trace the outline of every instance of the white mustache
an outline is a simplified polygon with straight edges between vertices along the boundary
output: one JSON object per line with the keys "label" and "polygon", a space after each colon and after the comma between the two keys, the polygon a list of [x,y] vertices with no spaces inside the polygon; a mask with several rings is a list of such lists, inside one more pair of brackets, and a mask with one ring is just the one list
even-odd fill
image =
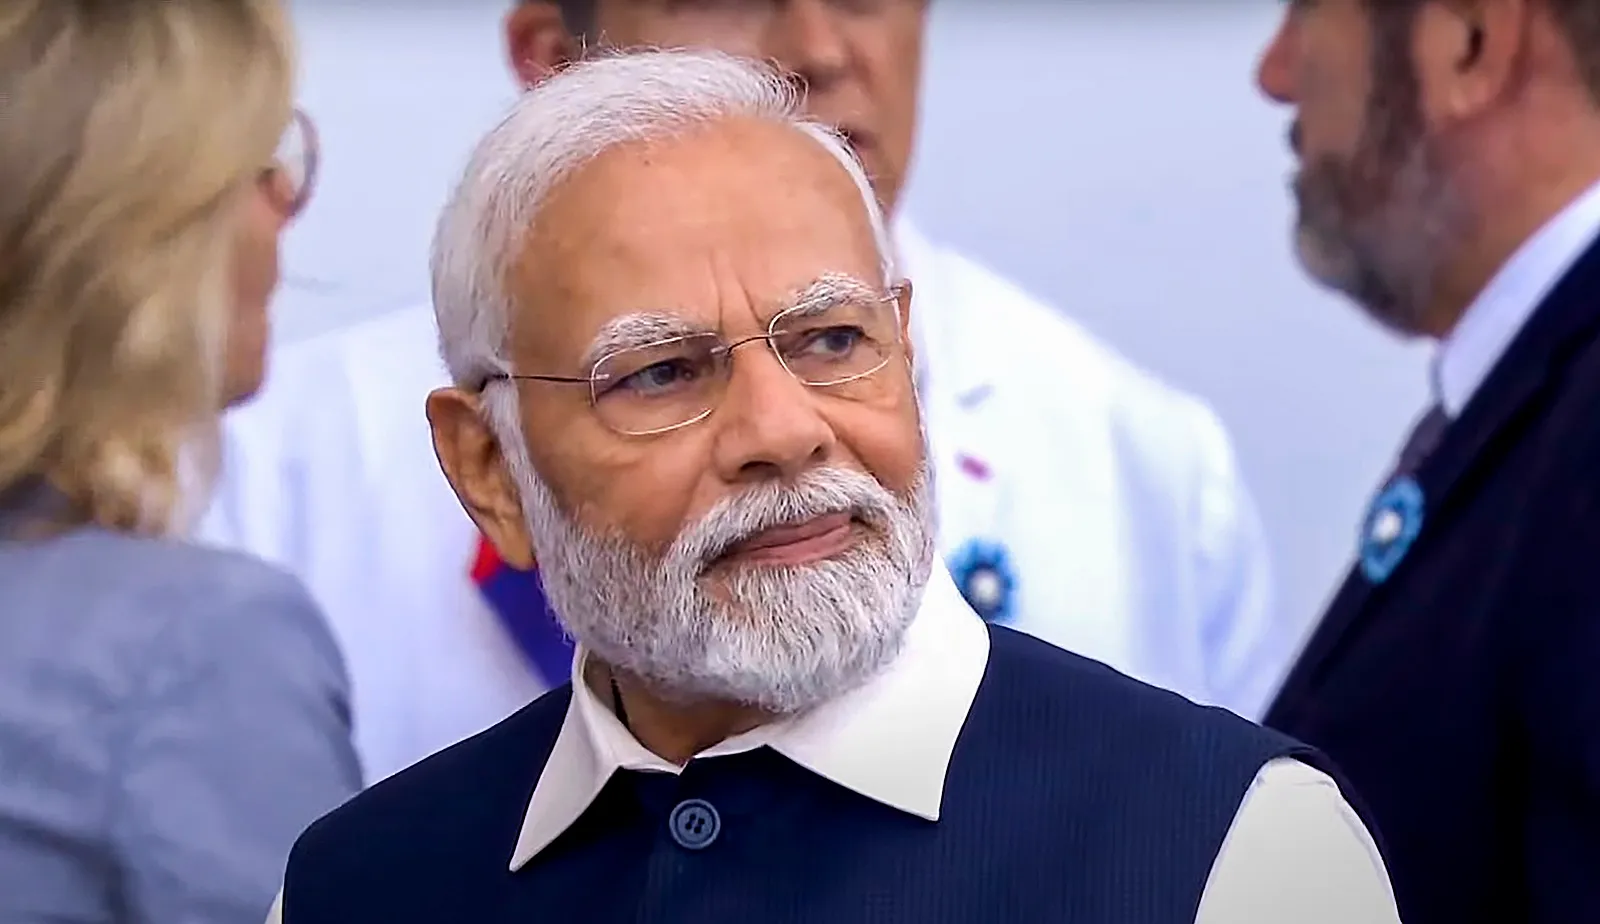
{"label": "white mustache", "polygon": [[667,566],[700,570],[738,544],[765,530],[807,522],[824,516],[847,513],[871,525],[884,526],[899,508],[895,496],[869,475],[842,468],[812,470],[792,484],[766,482],[720,502],[703,517],[682,531],[664,556]]}

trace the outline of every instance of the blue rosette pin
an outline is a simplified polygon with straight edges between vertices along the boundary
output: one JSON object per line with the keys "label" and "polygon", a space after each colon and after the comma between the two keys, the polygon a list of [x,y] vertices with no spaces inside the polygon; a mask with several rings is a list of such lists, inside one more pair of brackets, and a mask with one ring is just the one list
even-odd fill
{"label": "blue rosette pin", "polygon": [[1016,577],[1007,551],[1001,543],[982,539],[972,539],[965,543],[949,560],[950,571],[959,591],[975,612],[987,622],[1005,623],[1012,617],[1016,587]]}
{"label": "blue rosette pin", "polygon": [[1359,557],[1360,570],[1365,578],[1374,585],[1383,583],[1400,564],[1421,531],[1425,509],[1424,494],[1419,484],[1412,478],[1400,478],[1389,485],[1374,499],[1364,522]]}

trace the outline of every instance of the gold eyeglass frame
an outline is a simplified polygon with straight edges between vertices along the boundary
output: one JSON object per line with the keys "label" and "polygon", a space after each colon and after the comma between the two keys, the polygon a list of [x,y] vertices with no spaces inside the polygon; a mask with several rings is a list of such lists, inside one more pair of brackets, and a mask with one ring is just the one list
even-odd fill
{"label": "gold eyeglass frame", "polygon": [[[723,343],[712,354],[727,361],[718,365],[725,370],[724,375],[731,374],[732,355],[735,350],[751,342],[764,341],[781,366],[800,383],[811,388],[835,387],[872,376],[889,364],[894,354],[889,353],[870,369],[835,379],[819,382],[808,381],[794,372],[774,345],[774,338],[779,335],[778,326],[784,319],[814,307],[815,301],[793,305],[777,313],[769,320],[766,333],[753,335]],[[494,381],[533,381],[560,384],[584,384],[589,386],[591,409],[599,402],[598,383],[607,377],[597,376],[596,370],[615,357],[623,354],[716,335],[707,333],[682,334],[607,352],[594,361],[587,377],[501,372],[491,373],[485,377],[484,384]],[[639,431],[625,430],[606,424],[607,428],[624,436],[636,437],[651,436],[674,431],[706,420],[720,405],[720,400],[687,420],[668,426]],[[908,287],[903,281],[889,286],[887,294],[880,295],[873,304],[894,303],[894,344],[903,344],[901,308],[899,302]]]}

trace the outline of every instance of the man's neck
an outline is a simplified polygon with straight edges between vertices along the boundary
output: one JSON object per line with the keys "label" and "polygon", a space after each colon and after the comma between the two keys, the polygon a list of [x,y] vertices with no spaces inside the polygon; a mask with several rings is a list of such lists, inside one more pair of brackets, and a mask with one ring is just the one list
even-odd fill
{"label": "man's neck", "polygon": [[713,701],[684,704],[658,695],[636,679],[594,662],[583,678],[591,691],[614,712],[637,741],[651,752],[676,765],[684,765],[694,756],[729,738],[771,721],[775,716],[747,705]]}
{"label": "man's neck", "polygon": [[1541,170],[1528,163],[1518,171],[1520,177],[1535,177],[1495,191],[1481,200],[1477,213],[1480,217],[1467,236],[1460,241],[1447,265],[1441,268],[1434,281],[1432,302],[1422,333],[1441,340],[1449,336],[1469,308],[1499,272],[1531,237],[1600,180],[1600,132],[1592,145],[1575,145],[1553,158]]}

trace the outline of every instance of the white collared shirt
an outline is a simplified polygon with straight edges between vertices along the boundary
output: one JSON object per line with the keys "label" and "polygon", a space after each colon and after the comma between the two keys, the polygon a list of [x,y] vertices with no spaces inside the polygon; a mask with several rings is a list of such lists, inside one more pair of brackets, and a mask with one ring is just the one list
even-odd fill
{"label": "white collared shirt", "polygon": [[[948,762],[989,663],[989,631],[963,601],[944,567],[936,567],[902,653],[885,671],[865,685],[801,717],[764,726],[725,741],[697,756],[710,758],[768,746],[820,776],[878,802],[934,822],[938,821]],[[1264,767],[1247,791],[1209,879],[1196,921],[1202,924],[1248,924],[1294,920],[1303,924],[1392,924],[1398,920],[1385,868],[1372,840],[1331,779],[1296,760],[1278,760]],[[582,651],[573,672],[573,695],[555,745],[531,797],[509,868],[516,870],[529,862],[579,818],[618,769],[678,774],[682,769],[645,749],[584,683]]]}
{"label": "white collared shirt", "polygon": [[[949,760],[989,663],[989,631],[961,597],[945,568],[936,566],[900,655],[880,674],[861,687],[798,718],[773,723],[729,739],[696,756],[698,760],[768,746],[815,773],[875,801],[937,823]],[[1249,786],[1209,876],[1196,920],[1199,924],[1399,924],[1386,868],[1370,835],[1329,777],[1297,761],[1282,758],[1268,763]],[[573,691],[563,725],[529,801],[508,868],[518,870],[545,849],[587,809],[613,774],[624,769],[677,774],[683,769],[644,748],[583,682],[584,653],[580,650],[572,676]],[[281,909],[275,904],[267,924],[281,924]]]}
{"label": "white collared shirt", "polygon": [[[812,772],[881,803],[930,820],[938,820],[947,765],[988,663],[989,636],[985,625],[968,609],[944,568],[936,566],[919,615],[908,630],[904,651],[880,674],[865,685],[798,718],[763,726],[729,739],[696,756],[704,758],[729,755],[769,746]],[[620,769],[679,773],[682,769],[647,750],[626,730],[614,713],[599,702],[583,679],[585,653],[580,646],[572,678],[573,694],[564,723],[531,799],[510,867],[519,868],[557,838],[590,804],[613,773]]]}
{"label": "white collared shirt", "polygon": [[1600,182],[1578,197],[1525,241],[1478,295],[1437,350],[1433,367],[1433,390],[1436,401],[1451,419],[1456,419],[1542,301],[1594,240],[1600,225]]}

